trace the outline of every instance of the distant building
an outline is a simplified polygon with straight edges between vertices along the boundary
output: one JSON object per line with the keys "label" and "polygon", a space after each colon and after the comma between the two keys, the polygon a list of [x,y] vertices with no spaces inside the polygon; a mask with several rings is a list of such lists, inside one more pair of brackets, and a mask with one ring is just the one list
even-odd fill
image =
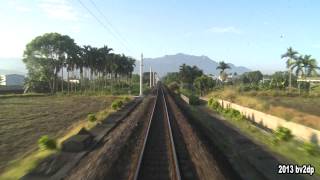
{"label": "distant building", "polygon": [[22,86],[24,85],[25,77],[26,76],[15,74],[10,74],[6,75],[0,75],[1,79],[0,85],[5,86]]}
{"label": "distant building", "polygon": [[318,77],[308,77],[304,78],[298,77],[297,81],[300,82],[305,82],[316,83],[320,83],[320,78]]}

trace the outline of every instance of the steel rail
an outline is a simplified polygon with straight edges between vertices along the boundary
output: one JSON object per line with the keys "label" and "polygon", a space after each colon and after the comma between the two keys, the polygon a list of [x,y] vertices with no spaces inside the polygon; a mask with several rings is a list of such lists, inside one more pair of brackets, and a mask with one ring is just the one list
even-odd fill
{"label": "steel rail", "polygon": [[[178,160],[177,156],[174,142],[172,132],[168,111],[167,104],[162,87],[159,84],[159,88],[158,86],[157,91],[156,100],[154,104],[153,109],[149,122],[146,134],[145,133],[144,140],[142,149],[140,152],[139,158],[137,166],[134,177],[134,180],[137,180],[138,178],[141,167],[142,162],[145,151],[146,145],[150,132],[150,128],[152,121],[154,118],[154,112],[155,112],[158,100],[158,98],[163,98],[165,113],[166,118],[167,116],[168,129],[165,130],[167,130],[169,134],[170,148],[172,156],[173,163],[175,176],[174,178],[177,180],[181,180],[181,176],[179,168]],[[159,89],[161,90],[162,96],[163,97],[159,97]]]}

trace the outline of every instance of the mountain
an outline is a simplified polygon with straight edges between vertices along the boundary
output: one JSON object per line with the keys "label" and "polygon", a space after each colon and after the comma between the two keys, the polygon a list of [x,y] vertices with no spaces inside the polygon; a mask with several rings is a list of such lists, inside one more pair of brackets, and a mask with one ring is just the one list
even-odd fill
{"label": "mountain", "polygon": [[[144,71],[149,71],[151,65],[153,71],[159,72],[157,73],[161,76],[165,75],[169,72],[178,72],[179,70],[179,66],[183,64],[184,63],[191,66],[195,65],[204,71],[205,74],[211,74],[218,75],[220,70],[217,70],[216,67],[218,66],[218,62],[215,61],[211,59],[206,56],[196,56],[179,53],[175,55],[166,55],[162,57],[154,58],[145,58],[144,61]],[[231,69],[229,69],[225,72],[231,73],[235,72],[239,74],[241,74],[245,72],[251,71],[251,70],[245,67],[240,66],[236,66],[233,64],[229,63]],[[136,61],[136,66],[134,72],[139,74],[139,70],[140,66],[139,65],[140,61]]]}
{"label": "mountain", "polygon": [[0,75],[9,74],[19,74],[24,75],[28,72],[27,71],[25,67],[25,65],[22,61],[21,58],[0,58]]}

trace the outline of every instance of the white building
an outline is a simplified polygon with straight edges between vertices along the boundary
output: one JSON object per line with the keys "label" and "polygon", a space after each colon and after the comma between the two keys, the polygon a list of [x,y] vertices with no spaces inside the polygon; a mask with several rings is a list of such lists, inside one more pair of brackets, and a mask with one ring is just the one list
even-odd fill
{"label": "white building", "polygon": [[15,74],[10,74],[6,75],[0,75],[1,78],[0,85],[5,86],[22,86],[24,85],[25,77],[26,76]]}

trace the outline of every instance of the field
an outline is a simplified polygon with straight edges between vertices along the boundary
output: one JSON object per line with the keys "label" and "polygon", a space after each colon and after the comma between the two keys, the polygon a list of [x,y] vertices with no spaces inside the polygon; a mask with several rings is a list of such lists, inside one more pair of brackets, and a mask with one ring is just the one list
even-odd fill
{"label": "field", "polygon": [[261,92],[255,91],[239,93],[234,88],[230,88],[226,87],[223,91],[221,90],[214,91],[206,96],[209,97],[213,96],[225,99],[238,104],[251,108],[276,116],[280,117],[289,121],[296,122],[316,129],[320,130],[320,97],[294,96],[295,97],[284,96],[277,92]]}
{"label": "field", "polygon": [[51,137],[57,137],[65,134],[69,127],[82,120],[84,120],[89,112],[97,112],[110,107],[111,102],[116,97],[108,96],[23,96],[19,97],[11,96],[6,97],[0,97],[0,173],[8,163],[20,157],[37,148],[37,140],[43,135],[48,135]]}

